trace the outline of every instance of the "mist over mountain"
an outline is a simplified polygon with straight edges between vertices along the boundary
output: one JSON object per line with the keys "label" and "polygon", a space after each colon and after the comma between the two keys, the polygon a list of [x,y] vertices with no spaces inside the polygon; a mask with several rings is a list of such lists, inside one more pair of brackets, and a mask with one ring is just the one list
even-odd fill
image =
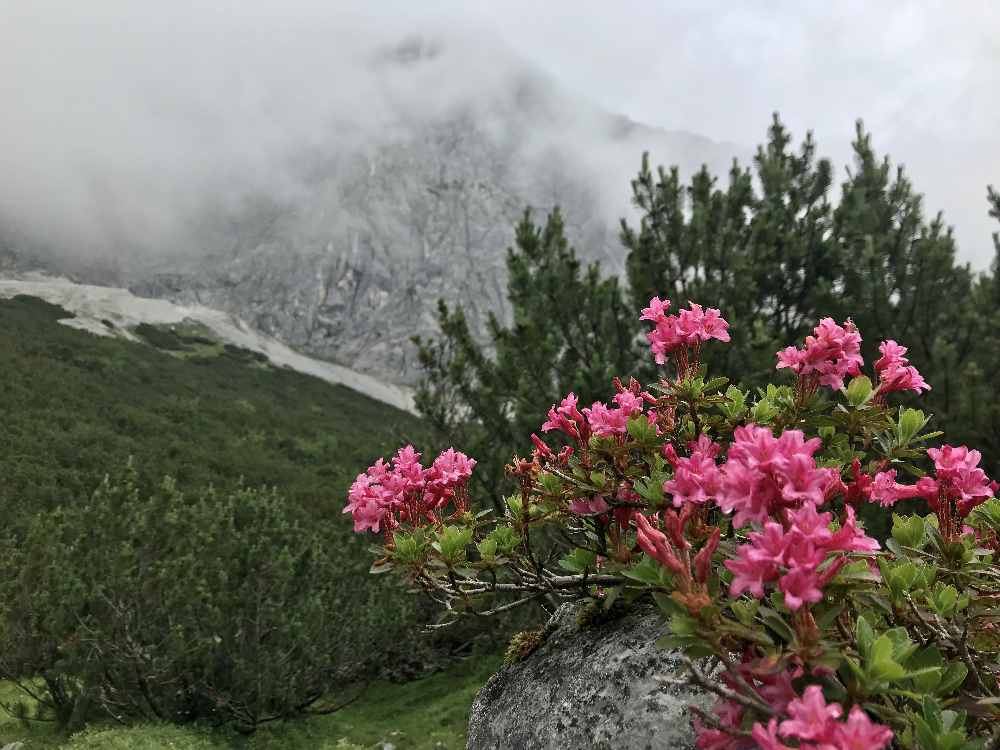
{"label": "mist over mountain", "polygon": [[[312,120],[294,107],[313,92],[281,88],[282,78],[272,77],[270,90],[231,99],[244,111],[221,115],[252,120],[253,135],[229,143],[224,136],[239,127],[177,110],[166,123],[153,109],[130,105],[121,116],[143,121],[127,123],[122,136],[161,131],[162,139],[115,142],[96,133],[89,152],[71,150],[73,139],[59,144],[67,151],[42,162],[52,173],[22,173],[0,196],[7,249],[43,262],[46,268],[90,282],[126,286],[141,294],[206,305],[229,312],[303,350],[400,383],[414,380],[411,335],[435,333],[434,307],[441,296],[465,306],[477,326],[489,311],[505,314],[504,258],[515,221],[528,205],[541,217],[557,204],[582,255],[618,271],[624,256],[617,239],[617,220],[628,211],[628,183],[644,150],[689,172],[706,162],[723,173],[736,149],[696,135],[648,128],[566,94],[549,78],[495,40],[439,33],[386,38],[370,30],[328,59],[322,44],[309,48],[313,36],[301,29],[299,60],[314,54],[344,68],[316,98]],[[23,202],[33,188],[40,192],[48,180],[63,188],[42,201]],[[236,77],[221,87],[219,96],[232,97],[251,85]],[[198,158],[183,158],[183,149],[192,149]]]}
{"label": "mist over mountain", "polygon": [[[687,175],[704,163],[723,180],[734,155],[746,165],[767,121],[739,123],[748,144],[718,142],[693,133],[646,126],[600,105],[529,58],[524,42],[539,37],[536,29],[512,47],[495,19],[449,11],[420,14],[402,3],[379,15],[349,4],[261,2],[230,9],[183,2],[152,8],[114,0],[92,7],[44,1],[10,7],[0,58],[0,89],[5,101],[0,158],[0,243],[10,267],[39,266],[92,283],[128,286],[137,293],[215,307],[312,354],[403,384],[415,378],[410,335],[434,333],[434,308],[440,296],[464,306],[478,327],[489,310],[504,315],[504,257],[514,222],[527,205],[540,217],[557,204],[566,216],[569,234],[582,256],[617,272],[623,260],[616,222],[630,213],[628,185],[646,149],[656,163],[675,164]],[[952,176],[948,195],[980,194],[989,178],[989,159],[979,162],[974,181]],[[691,97],[670,97],[668,83],[690,88],[695,79],[680,71],[664,78],[663,98],[679,123]],[[899,160],[916,154],[915,179],[941,171],[916,139]],[[986,211],[980,197],[963,200],[965,226]],[[839,169],[850,157],[843,141],[823,144]],[[568,78],[592,67],[585,49]],[[847,136],[858,111],[845,118],[839,130]],[[720,66],[733,51],[719,48]]]}

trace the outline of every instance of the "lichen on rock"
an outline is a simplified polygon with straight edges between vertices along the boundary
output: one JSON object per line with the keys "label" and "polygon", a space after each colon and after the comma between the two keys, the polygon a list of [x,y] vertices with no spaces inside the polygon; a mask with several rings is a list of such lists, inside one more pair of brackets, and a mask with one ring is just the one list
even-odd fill
{"label": "lichen on rock", "polygon": [[665,632],[662,616],[650,607],[639,607],[617,619],[580,626],[580,604],[564,604],[554,615],[547,628],[549,637],[522,661],[502,667],[481,690],[472,707],[467,744],[469,750],[686,750],[695,748],[689,706],[693,704],[707,709],[713,698],[694,688],[674,683],[686,674],[677,654],[657,647],[656,640]]}

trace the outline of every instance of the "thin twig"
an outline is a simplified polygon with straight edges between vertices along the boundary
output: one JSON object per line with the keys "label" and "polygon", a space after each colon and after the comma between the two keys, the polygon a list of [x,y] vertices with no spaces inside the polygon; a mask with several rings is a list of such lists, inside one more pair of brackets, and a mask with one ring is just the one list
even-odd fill
{"label": "thin twig", "polygon": [[701,687],[722,697],[737,703],[743,706],[765,714],[770,717],[775,715],[774,710],[764,703],[730,689],[710,679],[700,672],[691,659],[684,655],[680,655],[680,659],[688,669],[694,682]]}

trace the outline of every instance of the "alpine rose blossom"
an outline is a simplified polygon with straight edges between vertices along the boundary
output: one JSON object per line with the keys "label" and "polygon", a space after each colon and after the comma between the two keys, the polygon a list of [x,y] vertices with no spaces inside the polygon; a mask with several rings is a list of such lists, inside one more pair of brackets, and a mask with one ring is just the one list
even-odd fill
{"label": "alpine rose blossom", "polygon": [[979,465],[982,457],[980,452],[964,446],[945,445],[940,448],[931,448],[926,452],[934,463],[939,492],[947,498],[955,501],[960,515],[964,517],[974,508],[994,495],[996,488]]}
{"label": "alpine rose blossom", "polygon": [[979,464],[981,460],[981,452],[966,447],[945,445],[940,448],[929,448],[927,452],[935,467],[935,477],[922,477],[915,485],[904,485],[896,482],[896,470],[876,473],[871,492],[871,499],[885,506],[890,506],[899,500],[919,497],[927,500],[936,509],[940,498],[955,502],[960,516],[965,517],[974,508],[992,497],[997,489],[996,483],[991,481]]}
{"label": "alpine rose blossom", "polygon": [[706,435],[702,435],[697,441],[689,445],[691,456],[681,458],[672,444],[667,444],[662,452],[674,468],[674,477],[663,484],[663,491],[672,496],[674,506],[679,508],[686,503],[704,504],[710,500],[717,498],[722,487],[722,474],[716,463],[716,457],[722,449]]}
{"label": "alpine rose blossom", "polygon": [[[802,697],[789,702],[785,711],[790,718],[780,721],[776,718],[771,718],[767,724],[754,723],[751,734],[757,748],[764,750],[867,750],[882,750],[892,741],[894,734],[890,728],[872,721],[860,706],[853,705],[845,721],[838,721],[843,715],[843,709],[839,703],[827,703],[819,685],[809,685],[805,690]],[[795,745],[787,745],[783,740],[793,740]]]}
{"label": "alpine rose blossom", "polygon": [[804,503],[821,504],[825,501],[828,487],[835,478],[830,469],[817,468],[813,456],[822,443],[819,438],[806,439],[800,430],[787,430],[777,439],[768,428],[750,424],[736,428],[726,462],[722,467],[722,486],[718,493],[718,504],[725,513],[735,512],[734,525],[740,527],[752,523],[762,524],[781,508],[797,506]]}
{"label": "alpine rose blossom", "polygon": [[879,376],[879,383],[877,390],[880,395],[897,391],[912,391],[918,393],[932,389],[915,367],[909,365],[909,361],[905,356],[908,350],[893,340],[888,340],[881,343],[879,347],[882,357],[875,362],[875,369]]}
{"label": "alpine rose blossom", "polygon": [[627,430],[627,422],[629,415],[627,410],[620,408],[611,409],[604,402],[596,402],[589,408],[584,408],[583,412],[586,416],[592,434],[604,437],[611,437],[625,434]]}
{"label": "alpine rose blossom", "polygon": [[553,405],[548,412],[547,419],[541,426],[543,433],[557,430],[562,432],[572,439],[585,443],[589,438],[589,428],[585,419],[577,407],[578,397],[571,391],[558,406]]}
{"label": "alpine rose blossom", "polygon": [[823,318],[814,330],[814,334],[806,338],[802,350],[791,346],[777,353],[777,369],[789,368],[799,377],[837,390],[843,387],[845,377],[859,375],[863,360],[860,352],[861,336],[850,318],[841,327],[831,318]]}
{"label": "alpine rose blossom", "polygon": [[420,462],[421,455],[410,444],[399,450],[393,458],[391,466],[380,458],[364,472],[357,476],[348,493],[348,501],[343,512],[352,514],[355,532],[388,532],[404,523],[415,525],[436,520],[435,514],[451,502],[455,503],[456,511],[463,510],[465,504],[464,489],[476,464],[475,460],[452,448],[441,453],[427,469]]}
{"label": "alpine rose blossom", "polygon": [[[735,559],[728,560],[723,564],[734,574],[729,593],[735,597],[747,591],[755,598],[764,598],[766,584],[777,583],[785,598],[785,606],[794,611],[806,604],[813,604],[822,600],[824,587],[849,559],[842,553],[854,552],[871,553],[879,548],[879,543],[863,533],[857,525],[853,507],[846,506],[846,518],[841,528],[835,532],[830,529],[832,513],[818,513],[814,505],[805,505],[797,510],[787,510],[788,528],[775,521],[767,522],[761,531],[749,533],[750,543],[737,547]],[[823,567],[831,555],[835,555],[834,561]]]}
{"label": "alpine rose blossom", "polygon": [[699,345],[703,342],[714,339],[724,342],[730,341],[728,330],[729,324],[721,315],[720,310],[712,308],[705,309],[700,305],[690,301],[688,309],[679,311],[678,315],[666,315],[671,302],[654,297],[650,300],[649,307],[643,309],[639,320],[652,322],[655,327],[646,336],[657,364],[665,364],[667,357],[676,350]]}

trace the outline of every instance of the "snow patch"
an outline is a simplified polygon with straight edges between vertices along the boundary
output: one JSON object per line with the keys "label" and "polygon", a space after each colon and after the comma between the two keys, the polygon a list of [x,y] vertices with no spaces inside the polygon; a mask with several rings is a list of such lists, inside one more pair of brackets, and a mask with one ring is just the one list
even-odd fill
{"label": "snow patch", "polygon": [[[115,336],[133,340],[139,338],[130,330],[140,324],[171,325],[189,321],[199,323],[210,329],[221,341],[265,354],[272,364],[314,376],[333,384],[343,385],[375,399],[407,411],[415,412],[413,394],[407,389],[388,384],[345,367],[300,354],[273,338],[254,330],[243,321],[229,314],[199,305],[178,305],[166,300],[138,297],[126,289],[78,284],[67,279],[39,274],[26,274],[20,279],[0,279],[0,298],[9,298],[19,295],[33,296],[62,307],[77,316],[58,321],[65,325],[102,336]],[[109,321],[115,327],[109,328],[103,321]]]}

